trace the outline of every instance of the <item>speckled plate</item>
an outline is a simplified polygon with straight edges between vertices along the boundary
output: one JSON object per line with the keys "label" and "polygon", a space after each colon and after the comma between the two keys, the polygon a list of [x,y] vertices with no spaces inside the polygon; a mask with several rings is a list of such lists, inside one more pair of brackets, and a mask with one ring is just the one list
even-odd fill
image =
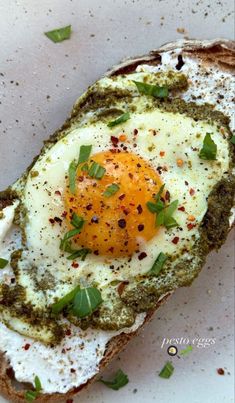
{"label": "speckled plate", "polygon": [[[22,172],[39,151],[43,141],[63,122],[78,95],[109,68],[124,58],[138,54],[145,54],[164,43],[184,37],[197,38],[233,37],[233,0],[221,2],[214,1],[126,0],[79,0],[41,0],[40,4],[29,0],[0,0],[0,35],[1,39],[0,56],[0,189],[4,188]],[[83,403],[117,403],[121,401],[131,403],[153,402],[208,403],[233,403],[233,328],[232,324],[234,300],[232,285],[234,260],[234,235],[232,232],[221,252],[211,254],[202,273],[190,288],[179,289],[171,299],[156,314],[153,320],[106,371],[106,377],[120,367],[129,375],[130,383],[124,388],[115,392],[98,383],[81,393],[78,402]],[[192,351],[187,356],[177,355],[170,358],[163,339],[182,338],[179,350],[195,339],[210,339],[195,343]],[[71,39],[59,44],[51,43],[42,32],[72,23],[73,33]],[[158,372],[169,358],[175,366],[174,375],[168,380],[158,378]],[[217,373],[217,368],[224,368],[224,376]]]}

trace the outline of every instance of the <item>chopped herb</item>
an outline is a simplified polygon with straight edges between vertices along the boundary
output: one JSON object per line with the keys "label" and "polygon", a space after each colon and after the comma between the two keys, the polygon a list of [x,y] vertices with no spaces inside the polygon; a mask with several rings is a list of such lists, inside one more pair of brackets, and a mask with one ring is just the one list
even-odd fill
{"label": "chopped herb", "polygon": [[80,318],[86,317],[94,312],[102,302],[102,299],[100,291],[96,288],[92,287],[87,287],[89,288],[85,288],[78,291],[74,299],[73,307],[72,311],[74,315]]}
{"label": "chopped herb", "polygon": [[106,385],[108,387],[114,390],[118,390],[128,384],[129,380],[127,375],[120,369],[119,369],[116,373],[112,381],[106,381],[101,378],[99,381]]}
{"label": "chopped herb", "polygon": [[87,254],[91,253],[91,250],[87,248],[81,248],[83,249],[75,250],[74,250],[72,254],[67,257],[68,260],[74,260],[78,258],[79,256],[83,262],[86,258]]}
{"label": "chopped herb", "polygon": [[152,96],[156,98],[164,98],[168,97],[168,92],[169,94],[168,87],[164,86],[152,85],[146,83],[135,81],[133,81],[135,84],[139,92],[139,93]]}
{"label": "chopped herb", "polygon": [[159,226],[163,225],[168,229],[178,226],[178,224],[177,222],[172,216],[178,205],[178,200],[176,200],[166,207],[161,211],[159,213],[156,218],[156,225]]}
{"label": "chopped herb", "polygon": [[162,193],[164,189],[165,185],[162,185],[160,188],[158,193],[154,196],[155,202],[150,202],[150,201],[146,203],[146,204],[148,208],[151,213],[158,213],[162,210],[163,210],[165,206],[163,201],[160,200]]}
{"label": "chopped herb", "polygon": [[116,193],[117,193],[120,188],[117,184],[114,183],[108,186],[103,194],[103,196],[108,197],[110,197]]}
{"label": "chopped herb", "polygon": [[66,251],[67,245],[67,243],[68,239],[69,239],[77,235],[81,232],[81,228],[75,228],[69,231],[65,234],[63,239],[61,240],[60,249]]}
{"label": "chopped herb", "polygon": [[102,179],[106,171],[106,169],[99,164],[95,162],[93,162],[88,171],[88,175],[93,178],[98,179]]}
{"label": "chopped herb", "polygon": [[148,273],[148,274],[156,276],[159,274],[163,267],[165,263],[168,258],[163,252],[160,252],[152,267]]}
{"label": "chopped herb", "polygon": [[233,135],[230,140],[232,144],[234,144],[235,146],[235,135]]}
{"label": "chopped herb", "polygon": [[208,133],[207,133],[203,141],[203,146],[199,154],[199,158],[206,160],[216,160],[217,146],[213,140],[212,139],[210,134]]}
{"label": "chopped herb", "polygon": [[84,224],[84,219],[76,214],[77,213],[73,213],[71,223],[70,221],[71,225],[73,225],[76,229],[80,229],[81,230]]}
{"label": "chopped herb", "polygon": [[76,187],[76,176],[77,166],[78,166],[76,162],[74,161],[72,161],[69,166],[69,185],[70,191],[73,195],[75,193]]}
{"label": "chopped herb", "polygon": [[71,25],[69,25],[64,27],[56,29],[46,32],[45,33],[46,36],[55,43],[64,41],[65,40],[70,38],[71,34]]}
{"label": "chopped herb", "polygon": [[7,265],[9,262],[9,261],[3,258],[0,258],[0,269],[4,269]]}
{"label": "chopped herb", "polygon": [[39,378],[37,375],[34,380],[35,388],[35,390],[33,391],[26,391],[25,396],[26,401],[30,402],[35,400],[39,395],[42,389],[41,383]]}
{"label": "chopped herb", "polygon": [[39,392],[43,389],[42,388],[41,382],[38,376],[36,376],[34,381],[35,385],[35,388],[37,392]]}
{"label": "chopped herb", "polygon": [[80,148],[80,152],[78,162],[78,164],[86,162],[88,160],[91,153],[92,145],[82,145]]}
{"label": "chopped herb", "polygon": [[167,379],[170,378],[174,371],[174,368],[171,362],[169,360],[162,369],[159,374],[159,377]]}
{"label": "chopped herb", "polygon": [[80,289],[80,286],[77,286],[77,287],[67,294],[57,302],[53,304],[51,308],[53,314],[58,314],[68,305],[73,302],[74,299],[77,293]]}
{"label": "chopped herb", "polygon": [[186,348],[180,351],[180,355],[186,355],[192,351],[193,349],[194,348],[190,345],[189,344]]}
{"label": "chopped herb", "polygon": [[[79,158],[77,162],[75,160],[70,163],[69,168],[69,184],[70,192],[74,194],[76,189],[76,174],[78,166],[78,165],[87,161],[90,155],[92,147],[92,145],[83,145],[80,147]],[[88,164],[84,164],[81,169],[83,171],[87,171],[88,169]]]}
{"label": "chopped herb", "polygon": [[117,125],[125,122],[130,119],[130,113],[128,112],[126,113],[124,113],[115,120],[112,121],[107,124],[107,126],[112,128],[113,127]]}
{"label": "chopped herb", "polygon": [[164,209],[164,204],[161,200],[156,203],[152,202],[150,202],[150,201],[146,203],[147,206],[149,211],[152,213],[158,213],[162,210]]}

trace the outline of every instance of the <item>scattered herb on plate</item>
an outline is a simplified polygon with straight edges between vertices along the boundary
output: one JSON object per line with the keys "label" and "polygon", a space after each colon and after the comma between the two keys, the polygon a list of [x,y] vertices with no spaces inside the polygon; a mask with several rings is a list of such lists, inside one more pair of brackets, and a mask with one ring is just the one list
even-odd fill
{"label": "scattered herb on plate", "polygon": [[110,388],[117,391],[118,390],[128,384],[129,380],[127,375],[120,369],[116,372],[116,373],[113,379],[114,380],[108,381],[101,379],[103,378],[99,379],[99,382],[101,382]]}
{"label": "scattered herb on plate", "polygon": [[61,42],[65,40],[70,38],[71,34],[71,25],[70,25],[63,27],[49,31],[48,31],[44,33],[49,39],[55,43]]}

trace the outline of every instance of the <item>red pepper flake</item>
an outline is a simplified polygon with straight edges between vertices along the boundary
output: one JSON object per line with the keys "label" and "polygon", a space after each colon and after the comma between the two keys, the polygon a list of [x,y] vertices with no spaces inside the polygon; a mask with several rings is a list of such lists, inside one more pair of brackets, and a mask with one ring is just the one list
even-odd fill
{"label": "red pepper flake", "polygon": [[170,192],[167,190],[165,194],[165,199],[166,201],[170,201]]}
{"label": "red pepper flake", "polygon": [[123,200],[125,198],[125,194],[123,194],[119,196],[119,200]]}
{"label": "red pepper flake", "polygon": [[61,192],[58,190],[54,192],[56,193],[54,194],[61,196]]}
{"label": "red pepper flake", "polygon": [[63,348],[61,352],[64,354],[66,353],[66,350]]}
{"label": "red pepper flake", "polygon": [[144,230],[144,225],[143,224],[139,224],[138,227],[138,231],[140,232]]}
{"label": "red pepper flake", "polygon": [[95,250],[94,253],[97,257],[99,254],[99,250]]}
{"label": "red pepper flake", "polygon": [[195,193],[195,190],[192,188],[190,188],[189,193],[192,197]]}
{"label": "red pepper flake", "polygon": [[161,157],[165,156],[165,151],[160,151],[160,155]]}
{"label": "red pepper flake", "polygon": [[225,372],[223,368],[219,368],[218,367],[217,372],[219,375],[224,375],[225,373]]}
{"label": "red pepper flake", "polygon": [[78,268],[79,266],[79,264],[78,263],[74,261],[75,262],[72,262],[71,266],[74,268]]}
{"label": "red pepper flake", "polygon": [[69,329],[67,329],[65,333],[67,337],[68,336],[71,336],[71,330]]}
{"label": "red pepper flake", "polygon": [[31,345],[27,343],[27,344],[24,345],[23,348],[25,351],[29,350],[29,349]]}
{"label": "red pepper flake", "polygon": [[119,141],[119,139],[117,137],[113,136],[111,136],[111,141],[114,147],[117,147],[117,145]]}
{"label": "red pepper flake", "polygon": [[126,215],[127,215],[131,212],[130,211],[129,209],[124,207],[123,209],[123,213]]}
{"label": "red pepper flake", "polygon": [[73,399],[68,399],[67,398],[66,403],[73,403]]}
{"label": "red pepper flake", "polygon": [[114,247],[110,247],[109,250],[112,254],[114,251]]}
{"label": "red pepper flake", "polygon": [[118,291],[119,296],[121,296],[126,285],[130,283],[128,281],[124,281],[120,283],[117,288],[117,293]]}
{"label": "red pepper flake", "polygon": [[188,223],[187,226],[188,230],[192,230],[195,226],[196,228],[196,224],[190,223]]}
{"label": "red pepper flake", "polygon": [[133,179],[133,174],[132,173],[128,173],[128,176],[131,178],[129,179]]}
{"label": "red pepper flake", "polygon": [[137,207],[138,214],[141,214],[143,211],[143,209],[141,205],[139,204]]}
{"label": "red pepper flake", "polygon": [[177,244],[179,241],[179,237],[175,237],[172,239],[172,243]]}
{"label": "red pepper flake", "polygon": [[86,207],[86,211],[87,209],[88,211],[92,209],[92,204],[88,204]]}
{"label": "red pepper flake", "polygon": [[182,206],[178,207],[179,212],[180,211],[184,211],[183,212],[185,211],[185,207],[183,206]]}
{"label": "red pepper flake", "polygon": [[141,260],[143,260],[146,256],[147,258],[147,253],[143,252],[142,252],[138,255],[138,259]]}
{"label": "red pepper flake", "polygon": [[62,223],[62,219],[58,217],[54,217],[54,221],[60,224]]}
{"label": "red pepper flake", "polygon": [[66,217],[67,215],[67,211],[64,211],[61,215],[62,217]]}
{"label": "red pepper flake", "polygon": [[135,136],[138,134],[138,130],[136,129],[135,128],[133,132]]}
{"label": "red pepper flake", "polygon": [[55,220],[51,218],[50,217],[49,222],[52,224],[54,224]]}

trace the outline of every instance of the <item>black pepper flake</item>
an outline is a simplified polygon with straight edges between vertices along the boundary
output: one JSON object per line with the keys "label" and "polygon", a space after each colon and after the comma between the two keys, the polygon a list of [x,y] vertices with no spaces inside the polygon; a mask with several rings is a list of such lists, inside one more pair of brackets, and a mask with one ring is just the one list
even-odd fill
{"label": "black pepper flake", "polygon": [[98,256],[99,255],[99,251],[97,249],[96,251],[95,249],[94,254]]}
{"label": "black pepper flake", "polygon": [[77,371],[73,368],[71,368],[70,371],[71,373],[75,373]]}
{"label": "black pepper flake", "polygon": [[97,216],[93,216],[91,220],[92,223],[97,223],[95,224],[99,223],[99,218]]}
{"label": "black pepper flake", "polygon": [[88,204],[86,207],[86,211],[87,209],[88,211],[92,209],[92,204]]}
{"label": "black pepper flake", "polygon": [[124,228],[126,227],[126,220],[125,219],[122,219],[118,220],[118,226],[123,229]]}
{"label": "black pepper flake", "polygon": [[143,211],[143,209],[141,205],[139,204],[137,207],[138,214],[141,214]]}
{"label": "black pepper flake", "polygon": [[144,225],[143,224],[139,224],[138,227],[138,231],[140,232],[144,230]]}
{"label": "black pepper flake", "polygon": [[141,260],[143,260],[146,256],[147,258],[147,253],[143,252],[142,252],[138,255],[138,259]]}
{"label": "black pepper flake", "polygon": [[54,222],[54,219],[50,218],[49,221],[51,224],[54,224],[55,220]]}
{"label": "black pepper flake", "polygon": [[133,132],[135,136],[138,134],[138,130],[136,129],[135,128]]}

